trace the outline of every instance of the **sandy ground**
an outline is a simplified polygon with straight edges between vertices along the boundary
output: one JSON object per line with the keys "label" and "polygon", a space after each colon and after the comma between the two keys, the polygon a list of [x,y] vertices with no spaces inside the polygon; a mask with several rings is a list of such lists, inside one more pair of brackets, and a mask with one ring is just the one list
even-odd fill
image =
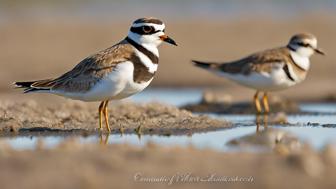
{"label": "sandy ground", "polygon": [[[181,108],[192,112],[201,113],[206,113],[227,114],[255,114],[256,112],[255,106],[252,100],[248,102],[235,102],[234,97],[224,90],[209,90],[203,92],[203,96],[199,103],[192,104],[188,104],[181,107]],[[305,114],[306,112],[301,112],[298,102],[288,99],[283,98],[279,96],[273,95],[268,95],[268,100],[271,114],[276,114],[281,112],[285,112],[288,114]],[[262,95],[260,95],[260,102],[262,106],[262,111],[264,111],[263,102],[261,99]]]}
{"label": "sandy ground", "polygon": [[[336,33],[336,21],[334,14],[307,14],[290,19],[262,18],[252,15],[248,19],[241,17],[231,19],[199,20],[182,20],[166,19],[166,32],[178,42],[178,47],[163,44],[160,49],[160,65],[159,70],[151,86],[170,87],[195,87],[220,88],[230,92],[239,100],[249,100],[255,91],[237,85],[229,81],[215,76],[192,66],[190,62],[191,59],[218,61],[227,61],[236,59],[256,51],[288,44],[289,37],[298,32],[311,32],[317,36],[320,47],[326,51],[327,56],[313,56],[312,61],[312,66],[306,81],[299,85],[279,93],[280,95],[297,99],[318,99],[327,95],[336,93],[336,89],[332,82],[336,79],[336,56],[333,52],[336,43],[335,38],[329,37]],[[13,81],[42,79],[55,77],[74,67],[80,60],[93,53],[110,46],[124,38],[132,20],[122,20],[112,19],[108,21],[101,22],[94,20],[85,20],[48,18],[44,20],[24,19],[14,18],[9,21],[0,23],[0,35],[2,40],[0,47],[0,92],[14,94],[14,92],[10,85]]]}
{"label": "sandy ground", "polygon": [[[58,146],[51,149],[45,148],[43,140],[39,141],[35,150],[14,150],[4,142],[0,142],[0,178],[1,188],[7,189],[16,188],[116,188],[205,188],[223,188],[223,186],[233,188],[281,188],[305,186],[305,188],[332,188],[336,186],[334,180],[336,164],[336,146],[329,145],[321,151],[312,150],[310,146],[300,141],[294,136],[280,130],[267,129],[257,133],[233,140],[229,143],[236,146],[263,145],[272,150],[259,153],[235,152],[226,153],[209,150],[199,150],[192,146],[188,147],[165,147],[150,143],[143,147],[130,146],[126,144],[119,145],[115,144],[105,145],[107,139],[104,133],[99,143],[81,143],[75,138],[68,138]],[[96,107],[90,104],[71,101],[61,105],[42,105],[33,100],[25,102],[2,101],[0,108],[0,127],[2,136],[63,134],[84,135],[98,133],[96,129],[98,119]],[[233,125],[227,122],[211,119],[205,116],[196,116],[187,111],[164,105],[156,104],[139,105],[131,103],[113,104],[109,109],[110,115],[110,121],[114,133],[118,133],[121,126],[127,132],[132,133],[141,124],[143,134],[159,134],[163,135],[186,134],[190,135],[196,132],[228,128]]]}
{"label": "sandy ground", "polygon": [[[42,147],[34,151],[15,151],[2,145],[0,149],[0,176],[1,188],[28,188],[86,188],[176,188],[221,188],[225,187],[236,188],[299,188],[303,186],[307,188],[336,188],[334,179],[336,164],[336,149],[330,146],[325,148],[322,152],[314,152],[308,147],[298,153],[283,155],[277,152],[271,153],[222,153],[209,150],[196,150],[192,147],[187,148],[171,147],[167,148],[150,144],[143,148],[139,148],[126,145],[114,145],[104,146],[96,144],[83,145],[73,141],[67,141],[55,149],[46,150]],[[242,182],[237,179],[244,179]]]}
{"label": "sandy ground", "polygon": [[[30,101],[21,103],[7,102],[0,102],[0,130],[2,135],[6,135],[12,133],[41,132],[77,132],[90,134],[98,131],[98,111],[96,107],[83,103],[72,101],[68,103],[60,105],[41,106],[32,100]],[[130,103],[113,105],[109,109],[110,121],[109,122],[113,133],[120,132],[121,127],[127,133],[134,133],[136,129],[140,128],[141,133],[146,133],[167,135],[176,134],[185,134],[203,131],[213,130],[230,127],[230,123],[213,119],[206,116],[200,116],[194,115],[190,112],[166,105],[154,104],[138,105]]]}

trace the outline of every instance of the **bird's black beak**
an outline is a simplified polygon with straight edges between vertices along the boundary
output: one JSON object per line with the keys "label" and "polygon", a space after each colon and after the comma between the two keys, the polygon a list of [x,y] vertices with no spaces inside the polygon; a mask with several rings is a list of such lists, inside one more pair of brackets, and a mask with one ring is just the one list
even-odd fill
{"label": "bird's black beak", "polygon": [[164,35],[160,36],[160,38],[161,40],[173,45],[177,46],[176,42],[171,38],[170,37],[166,35]]}
{"label": "bird's black beak", "polygon": [[314,51],[319,54],[324,55],[326,54],[320,49],[318,48],[315,48]]}

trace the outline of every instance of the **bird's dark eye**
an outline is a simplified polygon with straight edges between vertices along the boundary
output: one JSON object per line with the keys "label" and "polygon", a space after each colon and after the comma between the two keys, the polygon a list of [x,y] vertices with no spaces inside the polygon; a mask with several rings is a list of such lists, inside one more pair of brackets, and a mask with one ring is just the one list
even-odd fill
{"label": "bird's dark eye", "polygon": [[304,47],[309,47],[310,45],[306,43],[300,42],[298,42],[297,45]]}
{"label": "bird's dark eye", "polygon": [[165,33],[165,29],[164,29],[161,31]]}
{"label": "bird's dark eye", "polygon": [[144,33],[149,33],[153,31],[153,27],[149,26],[143,26],[142,29]]}

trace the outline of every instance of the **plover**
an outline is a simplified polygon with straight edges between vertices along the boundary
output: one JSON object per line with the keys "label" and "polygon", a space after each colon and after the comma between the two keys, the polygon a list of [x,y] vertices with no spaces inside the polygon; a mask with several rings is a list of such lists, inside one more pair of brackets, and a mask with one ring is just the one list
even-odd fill
{"label": "plover", "polygon": [[310,66],[310,62],[309,58],[315,53],[324,55],[324,52],[317,47],[317,40],[314,35],[307,33],[302,33],[292,36],[287,46],[267,50],[253,54],[239,60],[223,63],[212,63],[197,61],[193,61],[196,66],[203,68],[221,76],[229,79],[247,87],[252,88],[257,90],[254,96],[254,103],[258,113],[262,113],[261,105],[258,97],[260,92],[264,92],[262,99],[265,114],[269,112],[268,95],[267,97],[268,92],[285,89],[301,82],[305,79]]}
{"label": "plover", "polygon": [[108,120],[108,113],[107,108],[109,100],[116,100],[128,97],[141,91],[147,87],[153,79],[158,67],[159,59],[159,54],[158,47],[163,41],[174,45],[177,45],[173,39],[165,35],[165,25],[161,20],[154,18],[140,18],[133,22],[126,38],[115,45],[90,56],[83,60],[68,72],[55,79],[47,79],[35,81],[23,82],[14,82],[16,86],[24,89],[24,93],[37,92],[54,94],[77,100],[88,101],[101,101],[99,108],[99,127],[102,131],[103,114],[105,118],[105,124],[108,131],[111,131]]}

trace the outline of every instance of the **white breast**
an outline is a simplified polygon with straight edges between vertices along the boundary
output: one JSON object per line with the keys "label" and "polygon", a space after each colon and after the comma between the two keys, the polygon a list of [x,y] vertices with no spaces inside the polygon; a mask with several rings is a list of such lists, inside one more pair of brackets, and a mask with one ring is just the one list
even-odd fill
{"label": "white breast", "polygon": [[297,53],[293,51],[290,51],[290,55],[295,63],[303,69],[307,71],[310,67],[310,64],[309,57],[305,56],[302,56]]}

